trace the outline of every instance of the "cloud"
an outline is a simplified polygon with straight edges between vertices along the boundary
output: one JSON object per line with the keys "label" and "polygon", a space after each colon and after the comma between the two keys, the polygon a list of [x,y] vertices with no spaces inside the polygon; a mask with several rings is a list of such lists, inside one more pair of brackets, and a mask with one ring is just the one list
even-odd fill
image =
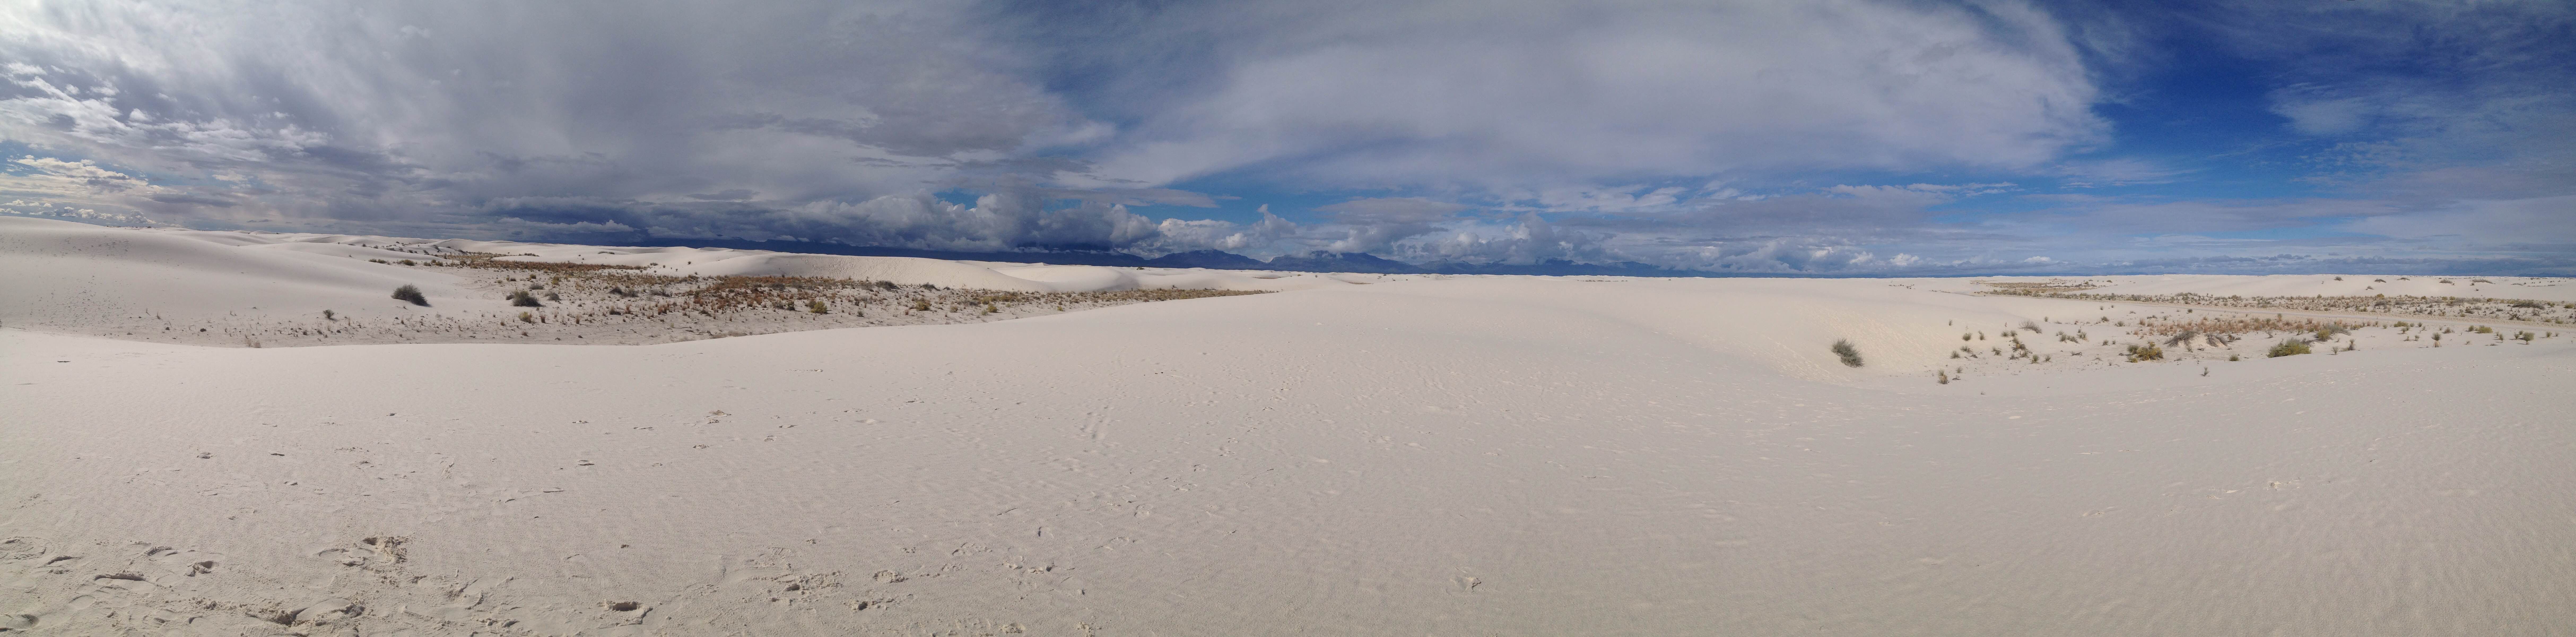
{"label": "cloud", "polygon": [[[2021,167],[2049,161],[2066,149],[2100,141],[2107,129],[2089,110],[2097,95],[2077,48],[2052,18],[2021,3],[1932,4],[1843,0],[1790,4],[1741,0],[1696,3],[1628,2],[1567,4],[1460,2],[1231,3],[1184,7],[1137,16],[1109,52],[1063,49],[1073,65],[1113,55],[1165,60],[1182,52],[1213,57],[1177,64],[1097,65],[1106,71],[1150,74],[1181,86],[1164,90],[1179,105],[1135,113],[1136,124],[1100,154],[1096,176],[1158,184],[1251,167],[1337,185],[1567,183],[1657,175],[1703,175],[1742,168],[1787,165],[1908,169],[1955,165]],[[1146,82],[1112,79],[1112,88]],[[1143,55],[1124,48],[1160,46]]]}
{"label": "cloud", "polygon": [[106,164],[205,180],[189,188],[221,189],[220,174],[256,184],[238,209],[204,214],[378,221],[468,212],[516,197],[571,197],[644,200],[747,192],[782,202],[857,201],[951,184],[984,163],[1100,132],[964,23],[957,7],[941,3],[768,2],[726,7],[674,4],[637,7],[622,3],[392,2],[351,9],[323,1],[167,4],[117,2],[0,6],[0,21],[14,25],[0,44],[7,86],[0,93],[0,139],[77,152]]}
{"label": "cloud", "polygon": [[[1492,263],[1623,260],[1740,272],[1951,272],[2151,263],[2182,270],[2316,266],[2277,254],[2311,252],[2399,259],[2416,249],[2490,263],[2537,264],[2568,251],[2566,199],[2576,191],[2576,97],[2567,91],[2576,6],[2561,2],[2187,2],[2148,9],[2019,0],[1395,1],[1112,3],[785,0],[744,4],[391,0],[352,7],[320,0],[165,2],[0,3],[0,195],[19,213],[429,236],[779,238],[949,250],[1099,248],[1143,254],[1218,248],[1256,256],[1321,249]],[[2158,146],[2192,136],[2117,130],[2094,109],[2150,91],[2186,47],[2246,65],[2222,70],[2258,84],[2250,117],[2281,134],[2240,155]],[[2249,154],[2273,163],[2240,172],[2216,164]],[[2120,121],[2190,120],[2203,112],[2154,112]]]}
{"label": "cloud", "polygon": [[1419,197],[1401,197],[1397,198],[1363,198],[1317,207],[1318,211],[1332,214],[1338,220],[1348,223],[1429,223],[1445,219],[1469,206]]}
{"label": "cloud", "polygon": [[2356,132],[2373,123],[2381,109],[2381,103],[2364,97],[2336,96],[2321,95],[2313,86],[2296,86],[2276,91],[2273,98],[2272,112],[2289,119],[2292,127],[2302,133],[2313,135],[2338,135]]}
{"label": "cloud", "polygon": [[100,167],[92,160],[72,161],[28,155],[8,160],[19,170],[8,171],[0,182],[0,188],[15,194],[77,198],[94,197],[140,190],[147,193],[158,191],[142,178]]}
{"label": "cloud", "polygon": [[1338,252],[1374,252],[1386,250],[1399,241],[1440,230],[1440,223],[1448,221],[1454,213],[1466,209],[1466,205],[1417,197],[1395,198],[1362,198],[1319,207],[1318,211],[1328,214],[1332,220],[1341,225],[1345,233],[1342,238],[1327,245],[1326,249]]}
{"label": "cloud", "polygon": [[1298,236],[1301,230],[1297,225],[1271,213],[1267,204],[1256,209],[1262,220],[1247,225],[1215,220],[1194,220],[1165,219],[1156,227],[1162,236],[1150,246],[1151,251],[1164,253],[1206,249],[1230,251],[1266,251],[1278,242]]}
{"label": "cloud", "polygon": [[1534,213],[1525,213],[1512,224],[1498,226],[1475,225],[1424,241],[1405,246],[1404,256],[1427,261],[1459,261],[1475,263],[1533,264],[1554,261],[1569,261],[1595,263],[1623,260],[1604,245],[1606,235],[1579,231],[1549,224]]}
{"label": "cloud", "polygon": [[2455,243],[2549,247],[2561,250],[2576,249],[2576,195],[2513,200],[2480,200],[2455,202],[2431,210],[2409,214],[2385,215],[2355,220],[2345,226],[2349,230],[2404,239],[2448,239]]}

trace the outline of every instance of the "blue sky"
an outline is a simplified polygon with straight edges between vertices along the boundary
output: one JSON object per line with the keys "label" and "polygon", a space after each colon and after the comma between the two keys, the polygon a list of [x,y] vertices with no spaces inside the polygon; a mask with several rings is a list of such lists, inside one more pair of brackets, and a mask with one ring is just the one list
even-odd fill
{"label": "blue sky", "polygon": [[2384,271],[2576,274],[2576,90],[2576,5],[2562,1],[1964,2],[1871,1],[1540,2],[1417,0],[1401,2],[759,2],[718,7],[687,3],[329,2],[29,2],[0,9],[0,209],[109,223],[596,242],[727,237],[978,251],[1098,246],[1146,255],[1214,248],[1259,257],[1321,250],[1363,252],[1415,262],[1639,262],[1676,269],[1803,274]]}

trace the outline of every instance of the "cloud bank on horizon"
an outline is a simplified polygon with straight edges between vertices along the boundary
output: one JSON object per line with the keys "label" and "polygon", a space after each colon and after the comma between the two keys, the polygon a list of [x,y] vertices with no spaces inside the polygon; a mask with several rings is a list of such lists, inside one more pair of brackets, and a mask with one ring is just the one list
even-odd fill
{"label": "cloud bank on horizon", "polygon": [[1615,263],[1741,273],[2274,272],[2344,269],[2576,274],[2576,65],[2576,5],[2556,0],[2189,1],[2174,3],[1871,0],[1654,2],[1377,1],[1097,2],[396,2],[35,0],[0,8],[0,209],[113,223],[611,243],[656,239],[784,239],[956,251],[1103,249],[1150,255],[1211,248],[1259,257],[1315,251],[1364,252],[1413,262]]}

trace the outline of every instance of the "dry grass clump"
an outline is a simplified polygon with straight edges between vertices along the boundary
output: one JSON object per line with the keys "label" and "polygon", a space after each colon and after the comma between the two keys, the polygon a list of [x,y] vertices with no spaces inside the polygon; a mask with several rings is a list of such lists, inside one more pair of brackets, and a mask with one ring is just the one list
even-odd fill
{"label": "dry grass clump", "polygon": [[2153,344],[2131,345],[2126,347],[2126,355],[2129,362],[2164,360],[2164,352],[2162,348]]}

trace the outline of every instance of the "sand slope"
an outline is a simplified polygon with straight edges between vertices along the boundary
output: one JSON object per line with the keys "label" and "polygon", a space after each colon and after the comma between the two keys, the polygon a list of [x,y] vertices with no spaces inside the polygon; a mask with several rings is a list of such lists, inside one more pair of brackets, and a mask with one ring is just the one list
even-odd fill
{"label": "sand slope", "polygon": [[[856,257],[687,248],[636,248],[336,235],[114,228],[47,219],[0,217],[0,297],[0,324],[56,332],[207,343],[283,345],[315,344],[307,335],[329,333],[362,343],[390,340],[376,332],[348,333],[350,324],[324,319],[324,310],[365,325],[474,323],[486,328],[479,338],[517,337],[520,329],[506,319],[522,311],[503,300],[509,289],[498,274],[400,265],[468,253],[516,255],[505,259],[643,266],[661,275],[832,277],[945,288],[1045,293],[1162,289],[1265,291],[1347,286],[1327,275],[971,263],[912,258]],[[693,326],[696,334],[799,330],[794,322],[735,325]],[[392,289],[405,284],[419,286],[432,304],[427,309],[390,298]]]}
{"label": "sand slope", "polygon": [[[2087,302],[1974,297],[1870,280],[1601,280],[1495,277],[1405,281],[1127,306],[986,324],[829,330],[638,347],[449,344],[242,349],[189,347],[0,329],[0,574],[0,619],[29,634],[931,635],[1610,634],[2550,635],[2576,624],[2576,430],[2576,350],[2566,338],[2215,363],[2052,364],[1938,386],[1922,376],[1972,323],[1988,330]],[[1822,345],[1851,337],[1874,362],[1843,368]]]}

